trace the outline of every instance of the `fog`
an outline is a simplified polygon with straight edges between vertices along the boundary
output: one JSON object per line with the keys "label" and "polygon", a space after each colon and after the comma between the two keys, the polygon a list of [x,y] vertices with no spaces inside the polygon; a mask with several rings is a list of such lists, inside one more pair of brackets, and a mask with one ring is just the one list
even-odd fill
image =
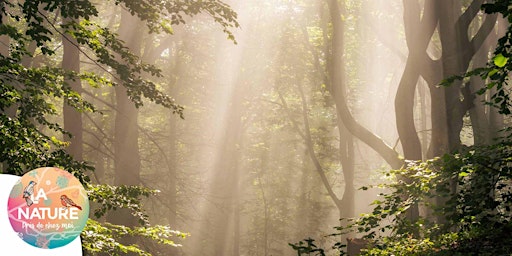
{"label": "fog", "polygon": [[[328,185],[339,201],[343,197],[346,185],[339,150],[340,141],[334,100],[330,94],[327,70],[332,60],[331,31],[329,12],[324,2],[269,1],[245,1],[228,3],[238,12],[241,28],[234,32],[237,44],[225,39],[225,35],[210,24],[207,17],[195,18],[190,22],[176,29],[175,43],[169,50],[174,67],[169,75],[175,79],[174,95],[178,103],[185,107],[185,119],[172,121],[176,125],[174,139],[176,155],[172,164],[177,176],[165,178],[177,180],[175,209],[162,208],[160,200],[149,202],[156,209],[161,209],[154,221],[166,220],[166,210],[177,211],[176,229],[190,233],[190,237],[183,240],[180,250],[184,255],[294,255],[289,244],[311,236],[321,238],[333,232],[341,217],[353,217],[370,209],[369,205],[376,197],[376,191],[355,191],[353,200],[355,208],[344,212],[352,215],[340,216],[340,212],[321,180],[313,161],[319,161]],[[400,150],[394,116],[394,97],[405,63],[407,51],[403,34],[401,2],[378,1],[364,2],[347,2],[343,16],[345,24],[344,63],[348,104],[355,119],[386,142]],[[364,185],[381,182],[378,171],[389,167],[376,152],[359,140],[354,139],[352,149],[354,175],[352,183],[355,190]],[[152,168],[143,168],[144,177],[159,176],[169,167],[151,163]],[[167,123],[161,128],[153,122],[141,122],[139,117],[139,125],[168,132]],[[315,160],[311,159],[307,143],[308,135],[312,144]],[[150,108],[141,110],[141,116],[156,115]],[[146,183],[157,188],[166,184]]]}
{"label": "fog", "polygon": [[[183,235],[169,238],[176,244],[164,245],[148,238],[121,237],[118,241],[134,244],[153,255],[227,256],[244,255],[297,255],[290,245],[311,237],[331,255],[340,254],[330,245],[362,236],[354,232],[332,237],[339,225],[370,211],[381,189],[359,189],[392,181],[382,172],[404,167],[407,163],[429,159],[473,145],[489,145],[508,121],[496,109],[481,103],[492,98],[493,88],[476,94],[487,82],[477,77],[455,80],[450,87],[440,86],[443,79],[485,66],[508,23],[496,15],[488,15],[479,10],[484,1],[412,0],[245,0],[203,1],[90,1],[99,12],[90,14],[92,23],[85,16],[63,17],[41,4],[34,7],[52,38],[39,44],[32,37],[25,48],[17,45],[19,38],[0,37],[2,57],[13,55],[14,49],[24,49],[19,58],[20,70],[61,67],[64,72],[46,79],[65,84],[73,93],[45,91],[37,103],[58,99],[40,108],[44,118],[28,114],[27,123],[46,136],[39,148],[63,149],[76,160],[83,160],[94,168],[75,167],[90,177],[92,185],[141,186],[158,191],[155,196],[127,190],[128,198],[144,198],[141,205],[146,214],[138,213],[137,202],[129,201],[123,207],[98,214],[104,205],[93,201],[90,219],[134,228],[141,224],[167,226]],[[24,105],[13,100],[12,106],[2,106],[1,114],[11,119],[21,115]],[[406,211],[411,220],[430,213],[415,203]],[[4,173],[21,174],[22,167],[17,168],[4,157],[0,163]],[[73,136],[62,132],[50,123],[58,123]],[[19,12],[24,5],[8,6],[13,13]],[[91,103],[80,109],[79,96]],[[14,14],[3,23],[16,24]],[[78,18],[80,22],[72,26],[65,23]],[[72,77],[80,72],[96,76]],[[17,27],[28,27],[32,24],[27,21]],[[65,163],[75,163],[63,157]]]}
{"label": "fog", "polygon": [[[363,127],[398,157],[404,154],[397,127],[396,112],[397,97],[410,102],[408,106],[421,146],[419,159],[427,157],[432,134],[430,91],[436,84],[417,73],[405,71],[407,64],[413,69],[430,68],[407,62],[418,29],[415,24],[404,25],[404,20],[418,18],[427,24],[430,3],[410,3],[406,18],[402,1],[344,1],[338,4],[342,29],[337,32],[331,16],[334,2],[275,0],[271,1],[233,1],[228,3],[238,14],[240,28],[233,31],[236,43],[229,39],[207,15],[199,15],[174,28],[175,34],[169,40],[159,39],[166,49],[155,61],[164,69],[163,87],[184,107],[184,120],[152,106],[139,109],[138,124],[143,131],[139,138],[142,184],[163,191],[157,197],[147,202],[152,222],[169,225],[173,228],[190,234],[174,252],[183,255],[295,255],[289,244],[312,236],[326,244],[336,239],[328,237],[343,218],[355,217],[370,210],[370,203],[377,198],[378,190],[361,191],[359,187],[386,182],[381,172],[395,167],[376,149],[348,127]],[[441,44],[436,30],[428,45],[427,55],[439,59]],[[344,108],[335,93],[343,91],[345,103],[356,126],[344,120],[337,110]],[[411,95],[396,94],[401,83],[413,89]],[[357,236],[350,233],[342,238]],[[336,41],[336,32],[342,40]],[[338,57],[341,67],[335,64]],[[339,84],[332,79],[342,79]]]}

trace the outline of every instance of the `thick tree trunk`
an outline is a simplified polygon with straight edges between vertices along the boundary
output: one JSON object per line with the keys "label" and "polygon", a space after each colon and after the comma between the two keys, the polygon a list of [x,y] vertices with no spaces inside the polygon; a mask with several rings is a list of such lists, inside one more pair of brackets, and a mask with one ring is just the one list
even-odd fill
{"label": "thick tree trunk", "polygon": [[355,175],[355,167],[354,144],[354,138],[344,126],[338,122],[340,141],[339,145],[340,149],[340,153],[341,165],[343,172],[344,181],[345,185],[344,192],[341,201],[340,218],[350,218],[355,217],[355,193],[356,193],[354,185]]}
{"label": "thick tree trunk", "polygon": [[263,240],[263,255],[267,256],[269,249],[269,231],[270,218],[269,214],[270,212],[269,199],[267,195],[267,191],[265,185],[264,175],[266,174],[269,169],[269,155],[270,153],[268,149],[270,146],[270,140],[271,136],[270,133],[265,133],[264,137],[262,140],[265,150],[262,150],[259,156],[260,166],[259,164],[259,169],[257,172],[257,182],[261,195],[261,199],[263,206],[263,217],[264,221],[263,228],[263,234],[261,238],[259,238]]}
{"label": "thick tree trunk", "polygon": [[[443,77],[448,77],[453,75],[457,75],[465,71],[469,62],[464,64],[464,56],[468,54],[466,50],[462,48],[466,38],[460,34],[468,31],[459,31],[455,23],[460,14],[461,7],[459,2],[442,0],[444,1],[438,1],[439,18],[439,31],[441,40],[442,48]],[[461,81],[455,81],[452,85],[444,89],[445,93],[445,106],[448,140],[446,148],[451,151],[459,148],[461,144],[460,137],[460,132],[462,128],[463,122],[462,118],[464,114],[460,99],[460,93]]]}
{"label": "thick tree trunk", "polygon": [[243,137],[241,132],[239,130],[237,140],[238,140],[237,149],[233,165],[233,191],[233,239],[232,256],[240,256],[241,236],[241,203],[242,191],[240,185],[240,181],[241,171],[240,166],[241,152],[240,152],[243,147]]}
{"label": "thick tree trunk", "polygon": [[[437,18],[433,12],[434,5],[430,2],[426,2],[422,16],[420,4],[417,0],[412,1],[404,0],[404,21],[406,40],[409,52],[405,68],[400,81],[395,98],[395,110],[396,124],[405,159],[414,161],[421,160],[423,156],[422,147],[415,125],[415,119],[414,115],[415,111],[415,93],[422,69],[429,69],[434,63],[427,54],[427,49],[435,30],[437,23]],[[418,205],[412,205],[407,213],[407,218],[413,221],[417,220],[419,216],[419,209]],[[406,183],[411,181],[405,178]]]}
{"label": "thick tree trunk", "polygon": [[[70,155],[74,157],[75,160],[81,161],[83,158],[83,122],[81,113],[72,107],[65,103],[63,107],[64,129],[72,134],[69,140],[70,144],[67,150]],[[67,71],[78,73],[80,72],[80,54],[77,41],[70,35],[62,35],[63,53],[62,68]],[[80,94],[82,93],[82,87],[80,79],[65,79],[65,83],[73,90]],[[64,20],[65,24],[73,21],[68,18]]]}
{"label": "thick tree trunk", "polygon": [[399,84],[395,99],[395,112],[397,129],[404,153],[405,160],[422,160],[422,147],[416,129],[414,119],[414,103],[416,88],[420,77],[421,69],[427,68],[434,63],[427,54],[427,48],[435,30],[437,23],[437,19],[432,12],[433,6],[432,2],[426,2],[422,16],[419,2],[416,0],[403,0],[404,10],[404,24],[407,44],[409,51],[405,69]]}
{"label": "thick tree trunk", "polygon": [[[489,145],[492,141],[493,136],[490,124],[490,113],[486,113],[487,106],[482,103],[485,99],[485,95],[481,95],[475,94],[472,99],[472,105],[469,110],[469,114],[471,121],[471,125],[473,132],[474,145]],[[484,67],[488,60],[488,56],[490,49],[489,43],[486,43],[486,47],[483,47],[477,52],[473,61],[473,68]],[[465,86],[470,86],[469,90],[473,93],[477,91],[485,85],[485,81],[478,77],[474,76],[470,78],[470,84]]]}
{"label": "thick tree trunk", "polygon": [[[478,13],[483,0],[474,0],[463,13],[460,1],[452,0],[436,0],[437,10],[439,13],[439,31],[442,48],[442,73],[445,78],[455,75],[459,75],[466,72],[474,55],[483,44],[489,34],[495,27],[497,15],[487,15],[474,37],[469,38],[468,33],[469,26],[471,22]],[[446,150],[451,151],[458,149],[461,145],[460,134],[463,124],[463,117],[467,111],[471,106],[473,100],[469,93],[469,90],[461,90],[462,86],[462,81],[455,81],[452,85],[444,89],[444,104],[446,116],[446,129],[448,136],[446,145],[443,145]],[[461,101],[461,95],[465,98]]]}
{"label": "thick tree trunk", "polygon": [[295,215],[295,227],[296,235],[294,241],[299,241],[303,239],[309,235],[310,230],[314,230],[308,224],[306,216],[309,212],[308,210],[308,206],[311,205],[309,194],[309,175],[311,167],[308,163],[309,159],[308,150],[306,149],[301,157],[302,157],[302,161],[300,174],[299,197]]}
{"label": "thick tree trunk", "polygon": [[[345,119],[341,116],[339,111],[337,111],[337,123],[340,142],[339,145],[340,161],[343,172],[345,186],[343,195],[341,199],[339,208],[340,218],[350,218],[355,217],[355,193],[356,193],[354,185],[355,173],[354,137],[354,136],[347,128]],[[345,10],[344,5],[341,6],[332,4],[328,8],[337,8],[337,10],[331,10],[330,12],[332,16],[331,19],[333,23],[335,22],[339,23],[341,20],[334,21],[334,16],[340,17],[340,15],[345,14]],[[346,101],[347,88],[344,80],[345,76],[344,74],[345,70],[343,68],[337,72],[342,72],[340,79],[342,79],[338,85],[342,85],[342,88],[338,88],[338,92]],[[336,49],[336,53],[342,54],[344,47],[345,49],[343,37],[337,36],[338,41],[334,41],[334,35],[331,48]],[[334,92],[332,79],[336,70],[334,66],[333,69],[330,69],[331,85],[332,92]],[[340,33],[343,33],[343,24],[338,24],[336,26]],[[333,51],[333,58],[337,58]],[[339,107],[338,103],[335,107]]]}
{"label": "thick tree trunk", "polygon": [[[495,139],[499,137],[499,130],[503,128],[503,117],[498,113],[496,108],[483,104],[493,93],[491,90],[482,95],[475,94],[473,100],[471,107],[469,110],[473,132],[474,140],[474,145],[486,145],[494,143]],[[498,28],[490,34],[488,38],[484,42],[482,47],[477,52],[473,60],[472,68],[484,67],[488,61],[488,55],[493,49],[499,37],[503,36],[504,32],[502,27],[509,21],[501,19],[498,22]],[[479,77],[474,76],[470,78],[470,91],[474,93],[484,87],[486,82]]]}
{"label": "thick tree trunk", "polygon": [[[496,15],[487,15],[474,37],[469,38],[468,32],[470,24],[479,11],[480,7],[484,0],[475,0],[462,12],[461,2],[454,0],[436,0],[436,8],[439,18],[439,33],[442,49],[442,76],[446,78],[466,72],[475,53],[482,45],[489,34],[495,26],[496,22]],[[432,139],[433,156],[437,156],[457,150],[461,147],[461,142],[460,135],[463,125],[463,117],[471,106],[473,102],[473,98],[470,94],[469,88],[463,88],[462,81],[457,80],[451,86],[444,88],[438,88],[431,83],[433,140]],[[450,183],[451,190],[455,193],[457,186],[455,180]],[[445,203],[445,199],[441,198],[437,198],[437,203],[441,205]],[[439,216],[438,223],[445,223],[444,216]]]}

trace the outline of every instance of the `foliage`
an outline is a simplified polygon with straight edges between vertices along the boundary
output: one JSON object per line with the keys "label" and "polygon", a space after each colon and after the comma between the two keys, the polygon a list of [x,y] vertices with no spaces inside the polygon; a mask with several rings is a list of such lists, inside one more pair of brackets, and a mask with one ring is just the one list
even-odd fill
{"label": "foliage", "polygon": [[[84,101],[73,91],[62,82],[66,74],[55,68],[44,67],[35,69],[25,67],[1,55],[0,60],[2,64],[0,79],[1,83],[0,92],[0,109],[2,113],[0,117],[0,142],[2,146],[0,150],[0,160],[4,165],[5,172],[19,175],[26,171],[42,166],[60,166],[73,173],[83,182],[87,182],[88,178],[82,173],[87,170],[92,168],[84,163],[74,161],[64,150],[66,143],[50,135],[47,130],[45,134],[40,127],[44,127],[54,133],[67,134],[59,124],[48,120],[48,116],[57,115],[58,111],[56,102],[63,98],[68,99],[68,103],[80,111],[92,110],[93,106]],[[95,76],[90,78],[96,80]]]}
{"label": "foliage", "polygon": [[[353,219],[351,224],[344,227],[338,227],[335,236],[355,231],[368,241],[371,241],[371,246],[363,255],[504,255],[512,252],[509,234],[512,229],[510,222],[512,215],[512,170],[511,166],[512,156],[512,142],[505,142],[484,147],[468,147],[455,154],[450,154],[423,162],[409,162],[406,167],[386,173],[392,182],[378,187],[387,188],[390,192],[380,194],[381,199],[373,202],[374,207],[372,213],[362,215],[359,219]],[[429,213],[412,222],[406,217],[407,209],[414,204],[418,204]],[[342,242],[333,246],[341,252]]]}
{"label": "foliage", "polygon": [[81,237],[82,239],[82,245],[85,250],[93,254],[96,253],[106,253],[109,255],[124,255],[129,252],[131,252],[146,256],[150,256],[151,254],[141,249],[136,244],[126,245],[118,243],[117,240],[123,236],[137,236],[153,240],[163,244],[176,247],[181,246],[173,241],[171,237],[185,238],[189,235],[177,231],[169,229],[169,227],[156,225],[157,226],[146,227],[142,226],[142,227],[129,228],[125,226],[115,225],[108,223],[100,223],[94,220],[89,219]]}
{"label": "foliage", "polygon": [[[135,236],[148,238],[160,243],[176,246],[172,240],[172,236],[186,237],[186,235],[163,226],[151,226],[141,204],[142,198],[154,195],[156,191],[140,187],[92,185],[86,173],[95,169],[87,163],[75,160],[65,151],[69,143],[59,139],[68,134],[58,121],[62,105],[66,104],[81,112],[96,112],[95,106],[81,98],[80,93],[71,89],[66,80],[81,80],[93,87],[106,86],[126,86],[128,96],[137,107],[142,106],[144,98],[170,109],[176,114],[183,115],[183,108],[175,103],[174,99],[158,90],[156,84],[145,77],[161,77],[161,72],[157,67],[141,62],[109,28],[99,25],[98,11],[91,0],[36,0],[32,1],[1,1],[0,6],[0,41],[0,123],[0,160],[2,172],[19,175],[41,166],[55,166],[69,171],[79,178],[88,191],[90,200],[101,205],[95,212],[95,217],[100,218],[108,211],[123,208],[130,209],[133,215],[139,218],[140,227],[130,228],[90,220],[82,235],[84,249],[90,253],[107,252],[112,256],[131,251],[141,255],[150,254],[135,245],[123,245],[116,241],[122,236]],[[171,25],[185,23],[184,17],[206,12],[216,23],[221,25],[228,38],[236,42],[230,29],[239,27],[236,13],[226,4],[218,0],[196,1],[130,1],[116,0],[114,5],[121,5],[146,23],[151,32],[173,33]],[[35,57],[46,60],[59,58],[59,41],[61,37],[65,40],[76,39],[81,54],[94,63],[108,75],[104,77],[97,73],[82,73],[66,72],[61,68],[52,66],[50,62],[35,62]]]}
{"label": "foliage", "polygon": [[99,219],[105,215],[107,211],[120,209],[123,208],[131,209],[133,215],[138,219],[140,225],[148,225],[149,223],[148,216],[146,215],[141,207],[140,197],[148,197],[152,195],[156,195],[158,191],[148,189],[148,188],[137,186],[127,186],[123,185],[119,186],[112,186],[103,184],[99,185],[93,184],[89,185],[88,194],[88,198],[94,202],[98,203],[99,207],[94,212],[94,216]]}
{"label": "foliage", "polygon": [[[362,255],[510,255],[512,250],[510,234],[512,226],[510,222],[512,215],[512,174],[511,170],[512,144],[509,140],[490,146],[475,146],[463,148],[458,152],[422,162],[409,162],[402,169],[390,171],[384,174],[391,182],[377,186],[388,191],[379,194],[381,199],[373,201],[373,211],[351,220],[349,225],[336,228],[337,232],[331,236],[337,237],[354,232],[363,237],[368,246],[362,251]],[[499,39],[494,53],[486,67],[474,69],[462,75],[449,77],[442,81],[441,85],[448,86],[456,80],[463,80],[472,76],[479,76],[488,83],[476,93],[481,95],[489,91],[492,96],[487,104],[498,108],[501,114],[508,115],[512,114],[508,86],[510,73],[512,69],[512,26],[508,25],[504,36]],[[512,2],[508,0],[499,0],[481,5],[486,14],[501,13],[508,22],[512,22]],[[414,205],[419,205],[423,214],[417,219],[408,218],[408,210]],[[300,242],[291,246],[301,255],[310,252]],[[344,255],[346,243],[338,242],[332,248],[338,251],[340,255]],[[307,248],[318,248],[313,242]],[[363,190],[370,189],[364,186]]]}
{"label": "foliage", "polygon": [[101,223],[93,219],[89,219],[86,226],[81,235],[82,243],[83,248],[90,254],[103,253],[107,252],[110,255],[124,255],[129,252],[135,253],[139,255],[151,255],[150,253],[140,248],[138,244],[124,244],[117,242],[123,237],[137,237],[140,239],[149,239],[157,243],[170,246],[177,247],[182,245],[175,243],[174,238],[186,238],[189,234],[174,230],[171,230],[168,226],[154,225],[150,225],[149,219],[142,206],[141,198],[156,195],[159,191],[149,189],[144,187],[136,186],[113,186],[101,184],[89,184],[88,189],[88,196],[91,201],[95,203],[94,216],[98,219],[102,218],[109,211],[123,208],[130,210],[132,215],[136,217],[140,225],[132,228],[121,225],[117,225],[109,223]]}
{"label": "foliage", "polygon": [[323,249],[317,247],[314,243],[314,239],[309,238],[302,241],[298,242],[298,244],[288,244],[295,250],[296,250],[299,256],[304,254],[311,255],[325,256],[325,253]]}

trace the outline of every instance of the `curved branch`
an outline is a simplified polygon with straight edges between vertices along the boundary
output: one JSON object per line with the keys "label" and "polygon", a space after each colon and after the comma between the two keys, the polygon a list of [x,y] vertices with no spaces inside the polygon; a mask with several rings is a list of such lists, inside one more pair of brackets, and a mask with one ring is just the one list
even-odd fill
{"label": "curved branch", "polygon": [[314,146],[311,135],[308,115],[307,112],[308,109],[306,99],[301,84],[298,84],[297,86],[301,98],[302,106],[302,114],[304,122],[305,137],[306,135],[305,141],[307,146],[308,152],[314,164],[317,171],[320,176],[322,182],[332,200],[333,200],[341,211],[341,201],[334,192],[316,155],[314,150]]}
{"label": "curved branch", "polygon": [[342,61],[343,51],[343,37],[342,21],[337,0],[328,0],[329,9],[330,11],[333,24],[333,48],[332,55],[333,57],[332,70],[329,70],[332,83],[330,90],[336,105],[336,109],[338,113],[349,132],[369,146],[382,156],[387,163],[394,169],[398,169],[402,167],[403,161],[397,152],[382,139],[357,122],[350,112],[344,91],[344,65]]}
{"label": "curved branch", "polygon": [[[438,20],[435,14],[434,5],[426,3],[423,17],[420,24],[414,21],[421,19],[417,1],[412,1],[404,0],[404,24],[416,23],[416,27],[412,26],[408,28],[409,33],[406,33],[406,39],[409,50],[406,65],[398,86],[395,99],[396,126],[399,135],[403,150],[405,159],[412,160],[421,160],[422,156],[422,151],[421,144],[414,122],[414,105],[415,93],[418,81],[423,68],[429,71],[434,63],[427,53],[427,49],[430,42],[435,31]],[[428,76],[434,75],[432,73],[424,74]]]}
{"label": "curved branch", "polygon": [[471,2],[471,3],[465,11],[459,18],[457,21],[458,25],[458,28],[462,31],[467,31],[471,22],[475,17],[480,10],[481,5],[483,4],[484,0],[475,0]]}
{"label": "curved branch", "polygon": [[494,14],[492,15],[486,15],[485,21],[484,22],[479,29],[475,36],[471,39],[470,43],[473,53],[471,57],[476,53],[483,44],[495,27],[497,20],[498,15]]}

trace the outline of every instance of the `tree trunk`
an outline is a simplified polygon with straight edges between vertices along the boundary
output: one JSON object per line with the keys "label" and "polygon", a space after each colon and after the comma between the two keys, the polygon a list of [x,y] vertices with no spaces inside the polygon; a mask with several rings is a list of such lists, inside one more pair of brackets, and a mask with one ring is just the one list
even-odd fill
{"label": "tree trunk", "polygon": [[[444,79],[454,75],[459,75],[466,72],[475,53],[482,45],[489,34],[495,26],[496,22],[496,15],[486,15],[484,20],[474,37],[470,39],[468,33],[469,27],[472,21],[479,11],[483,0],[473,0],[463,13],[461,3],[462,2],[454,0],[435,0],[436,8],[439,18],[439,33],[442,49],[442,75]],[[433,156],[440,156],[443,154],[455,151],[461,147],[461,142],[460,135],[463,125],[463,117],[471,106],[473,102],[473,98],[470,94],[469,88],[462,86],[462,81],[457,80],[448,87],[440,88],[431,83],[432,106],[433,146]],[[455,193],[458,183],[454,180],[449,184],[453,193]],[[445,203],[445,198],[437,198],[437,202],[440,206]],[[439,216],[438,223],[445,223],[444,216]]]}
{"label": "tree trunk", "polygon": [[380,138],[357,122],[350,112],[346,98],[343,92],[345,91],[345,70],[343,62],[343,23],[341,19],[340,7],[339,6],[337,0],[327,0],[331,16],[333,27],[332,46],[332,63],[330,72],[331,88],[330,88],[332,96],[335,102],[338,116],[342,119],[343,123],[350,133],[369,146],[382,156],[387,163],[394,169],[398,169],[402,167],[403,163],[398,154],[392,147],[388,145]]}
{"label": "tree trunk", "polygon": [[[482,103],[485,99],[485,94],[481,95],[475,94],[472,98],[472,105],[469,110],[469,114],[471,121],[471,125],[473,132],[474,145],[489,145],[492,141],[493,136],[490,124],[490,113],[486,113],[487,106]],[[486,47],[483,47],[477,52],[473,61],[473,68],[483,67],[487,64],[490,47],[489,43],[486,43]],[[474,76],[470,78],[470,82],[468,86],[472,94],[479,90],[481,88],[485,86],[485,81],[479,77]]]}
{"label": "tree trunk", "polygon": [[[439,31],[442,48],[442,72],[444,79],[454,75],[459,75],[466,72],[474,55],[484,43],[489,34],[495,27],[497,15],[486,15],[482,24],[473,38],[469,38],[468,33],[470,23],[478,13],[483,0],[474,0],[462,14],[461,1],[449,0],[436,0],[436,9],[439,13]],[[463,81],[455,81],[452,85],[444,89],[444,104],[446,116],[446,129],[448,136],[448,140],[444,148],[449,152],[457,149],[461,146],[460,135],[463,124],[463,117],[472,104],[473,100],[469,93],[469,89],[461,90]]]}
{"label": "tree trunk", "polygon": [[[121,185],[141,185],[140,175],[141,167],[138,141],[139,137],[137,118],[138,120],[138,111],[134,104],[127,96],[127,92],[125,87],[119,85],[115,87],[116,111],[114,134],[114,151],[115,155],[114,160],[114,185],[118,186]],[[127,11],[123,10],[121,16],[120,28],[118,33],[120,38],[124,41],[129,49],[134,53],[140,53],[141,45],[141,25],[137,18],[129,14]],[[111,223],[133,227],[138,225],[138,221],[136,217],[132,216],[130,210],[126,209],[119,209],[110,213],[107,219]],[[121,242],[132,244],[136,243],[135,238],[126,238]]]}
{"label": "tree trunk", "polygon": [[354,185],[355,173],[355,167],[354,144],[354,138],[344,126],[342,123],[338,122],[340,141],[339,145],[340,149],[340,153],[341,165],[343,171],[343,175],[345,184],[344,192],[341,201],[340,218],[351,218],[355,217],[355,193],[356,193]]}
{"label": "tree trunk", "polygon": [[[76,160],[81,161],[83,160],[83,126],[82,113],[65,103],[63,107],[64,129],[72,135],[69,139],[70,144],[67,149],[68,153]],[[63,48],[63,53],[62,68],[66,71],[80,73],[80,54],[77,41],[70,35],[63,34],[62,38]],[[64,82],[73,90],[81,95],[82,91],[82,87],[80,79],[76,78],[77,79],[65,79]],[[72,19],[66,18],[63,23],[69,23],[73,21]]]}
{"label": "tree trunk", "polygon": [[[421,160],[423,156],[422,147],[415,125],[414,117],[415,107],[415,95],[422,68],[429,68],[433,63],[427,53],[427,49],[435,30],[437,23],[437,19],[433,12],[434,5],[430,2],[426,2],[422,16],[420,4],[417,0],[412,1],[404,0],[404,21],[406,40],[409,52],[405,68],[398,87],[395,99],[395,110],[396,124],[405,159],[414,161]],[[407,210],[407,218],[412,221],[418,220],[419,214],[419,208],[416,203]],[[407,179],[404,179],[405,182],[411,182]]]}
{"label": "tree trunk", "polygon": [[[499,130],[503,128],[503,116],[499,114],[496,108],[483,104],[493,93],[491,90],[482,95],[474,94],[473,103],[469,111],[472,126],[475,145],[488,145],[494,143],[495,139],[499,137]],[[498,28],[490,34],[490,35],[484,42],[482,47],[477,52],[473,61],[472,68],[484,67],[487,64],[489,52],[493,50],[498,38],[504,35],[503,27],[508,21],[501,19],[498,22]],[[470,91],[474,93],[484,87],[486,82],[479,77],[474,76],[470,78]]]}
{"label": "tree trunk", "polygon": [[395,99],[396,126],[402,146],[404,154],[406,160],[422,160],[422,147],[415,127],[414,116],[414,102],[416,89],[420,75],[420,69],[428,67],[432,62],[427,53],[427,48],[437,25],[437,18],[433,16],[432,9],[433,5],[429,2],[425,3],[425,7],[423,16],[421,16],[420,3],[416,0],[403,0],[404,10],[404,24],[407,44],[409,51],[405,69],[399,84]]}
{"label": "tree trunk", "polygon": [[168,180],[168,185],[166,188],[166,193],[168,208],[168,223],[171,228],[176,228],[178,223],[177,222],[177,166],[178,162],[177,153],[177,122],[177,118],[175,114],[171,114],[169,118],[169,136],[168,143],[169,147],[168,156],[168,174],[167,172]]}

